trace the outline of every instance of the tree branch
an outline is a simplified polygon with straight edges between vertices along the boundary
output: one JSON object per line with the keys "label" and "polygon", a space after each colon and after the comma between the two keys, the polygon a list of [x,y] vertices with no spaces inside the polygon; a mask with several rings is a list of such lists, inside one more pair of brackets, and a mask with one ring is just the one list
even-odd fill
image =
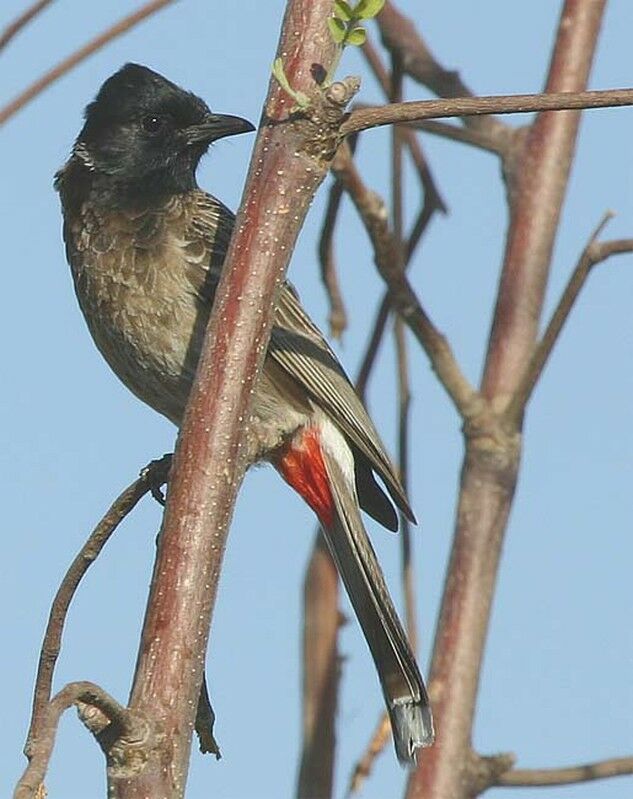
{"label": "tree branch", "polygon": [[[387,2],[377,20],[380,30],[383,43],[392,53],[398,53],[406,73],[440,97],[467,97],[473,94],[461,79],[458,72],[447,69],[440,64],[416,29],[412,21],[401,13],[392,2]],[[511,131],[505,123],[493,118],[478,118],[470,116],[465,118],[464,122],[468,127],[486,132],[488,136],[503,141]]]}
{"label": "tree branch", "polygon": [[633,239],[616,240],[601,242],[597,241],[598,236],[613,214],[607,213],[592,235],[583,251],[545,331],[535,350],[504,414],[508,426],[520,425],[527,404],[540,377],[573,307],[593,267],[616,254],[629,254],[633,252]]}
{"label": "tree branch", "polygon": [[128,15],[64,59],[28,87],[0,110],[0,126],[19,111],[29,102],[78,64],[110,42],[162,8],[170,4],[174,0],[151,0]]}
{"label": "tree branch", "polygon": [[140,477],[120,494],[97,525],[73,561],[62,581],[53,601],[41,649],[35,686],[30,727],[24,750],[27,757],[31,758],[41,735],[41,726],[51,695],[54,670],[60,651],[63,632],[69,607],[81,581],[119,525],[145,495],[166,481],[171,463],[171,456],[167,455],[160,459],[150,462],[141,472]]}
{"label": "tree branch", "polygon": [[319,529],[316,536],[304,582],[304,620],[302,660],[303,666],[303,692],[302,697],[303,719],[303,742],[296,796],[300,799],[327,799],[332,796],[336,742],[335,722],[340,678],[340,658],[338,650],[338,634],[343,618],[339,610],[339,576],[330,552]]}
{"label": "tree branch", "polygon": [[289,0],[277,51],[293,89],[310,95],[312,102],[307,112],[289,115],[294,101],[272,80],[241,206],[223,270],[196,375],[181,428],[131,696],[131,707],[160,720],[166,735],[161,755],[150,759],[133,786],[111,778],[109,785],[111,798],[150,796],[182,797],[187,776],[193,719],[200,685],[211,616],[235,497],[248,461],[254,454],[246,437],[251,399],[270,335],[274,301],[311,199],[324,177],[339,140],[338,129],[344,106],[358,86],[354,81],[335,84],[321,95],[312,76],[315,63],[328,70],[335,48],[325,21],[331,12],[330,0]]}
{"label": "tree branch", "polygon": [[[330,188],[328,200],[320,235],[318,249],[322,281],[325,287],[330,307],[329,320],[330,335],[336,339],[340,339],[347,326],[347,315],[336,271],[336,263],[334,249],[334,233],[343,193],[343,188],[339,182],[334,180]],[[348,143],[352,154],[355,152],[358,136],[349,136]]]}
{"label": "tree branch", "polygon": [[[433,204],[433,210],[438,210],[443,213],[447,213],[447,207],[438,190],[419,143],[418,139],[413,132],[405,129],[401,134],[405,139],[425,192],[425,202]],[[361,49],[376,79],[380,85],[386,97],[393,101],[391,94],[391,81],[390,76],[371,40],[368,38]],[[356,108],[365,108],[365,104],[355,104]]]}
{"label": "tree branch", "polygon": [[407,123],[410,127],[420,131],[470,145],[491,153],[502,155],[507,148],[499,142],[498,137],[491,137],[484,131],[436,121],[434,120],[427,120]]}
{"label": "tree branch", "polygon": [[[481,390],[485,400],[478,414],[465,421],[466,452],[462,469],[454,540],[436,635],[431,671],[431,685],[437,734],[436,746],[424,752],[409,783],[406,799],[468,799],[478,787],[470,765],[470,742],[482,661],[502,543],[511,508],[520,464],[520,431],[504,429],[497,411],[503,408],[521,376],[534,348],[550,264],[551,254],[578,129],[579,113],[539,115],[529,130],[519,163],[520,170],[511,208],[511,221]],[[570,92],[573,97],[586,85],[604,9],[604,0],[564,0],[546,88],[547,93]]]}
{"label": "tree branch", "polygon": [[32,5],[28,7],[11,22],[5,28],[0,35],[0,51],[33,19],[53,1],[51,0],[37,0]]}
{"label": "tree branch", "polygon": [[367,779],[370,775],[375,761],[384,749],[392,734],[391,725],[388,714],[383,711],[377,723],[372,735],[362,756],[356,763],[349,780],[346,796],[349,797],[353,794],[358,793]]}
{"label": "tree branch", "polygon": [[579,110],[633,105],[633,88],[622,88],[593,91],[549,91],[539,94],[501,95],[393,103],[382,106],[360,108],[351,112],[341,127],[341,133],[345,135],[380,126],[459,116],[468,117],[495,114],[523,113],[558,110]]}
{"label": "tree branch", "polygon": [[153,733],[151,727],[144,718],[122,706],[100,687],[90,682],[75,682],[67,685],[47,704],[42,715],[37,742],[34,744],[31,760],[16,787],[13,799],[35,799],[42,794],[42,787],[52,752],[60,718],[64,711],[74,704],[82,703],[94,707],[107,718],[115,735],[113,739],[114,749],[118,745],[121,751],[125,750],[129,759],[131,745],[139,751],[144,747],[151,744]]}
{"label": "tree branch", "polygon": [[611,759],[569,767],[545,769],[515,769],[507,771],[498,777],[495,785],[513,787],[537,787],[563,785],[585,782],[633,774],[633,757]]}
{"label": "tree branch", "polygon": [[334,231],[343,193],[343,189],[338,181],[334,181],[330,188],[329,196],[323,221],[318,248],[322,282],[325,286],[330,308],[328,319],[330,334],[334,339],[340,340],[348,324],[347,313],[337,277],[334,247]]}
{"label": "tree branch", "polygon": [[391,303],[411,329],[427,354],[442,384],[460,412],[466,415],[471,413],[476,394],[462,373],[445,338],[435,327],[420,304],[405,273],[397,267],[398,262],[394,249],[394,240],[388,226],[382,200],[365,186],[345,146],[341,146],[332,165],[332,169],[348,191],[364,223],[373,245],[376,264],[381,275],[389,287]]}

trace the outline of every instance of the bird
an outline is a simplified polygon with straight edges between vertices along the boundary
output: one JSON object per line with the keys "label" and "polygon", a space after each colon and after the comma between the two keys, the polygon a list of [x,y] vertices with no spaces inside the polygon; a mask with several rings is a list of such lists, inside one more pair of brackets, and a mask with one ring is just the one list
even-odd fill
{"label": "bird", "polygon": [[[85,111],[84,122],[67,161],[55,176],[55,187],[61,198],[64,243],[78,302],[94,342],[113,371],[137,397],[178,426],[183,418],[215,292],[234,225],[234,215],[223,203],[197,186],[197,165],[214,141],[255,130],[252,124],[239,116],[213,113],[203,100],[145,66],[129,62],[107,79]],[[392,726],[396,755],[403,764],[415,765],[419,749],[434,742],[433,720],[426,687],[391,597],[360,513],[361,508],[390,531],[398,529],[398,518],[394,505],[412,522],[415,518],[399,478],[374,425],[327,340],[303,308],[293,285],[284,281],[277,300],[270,342],[255,393],[247,435],[254,462],[269,462],[315,512],[373,657]]]}

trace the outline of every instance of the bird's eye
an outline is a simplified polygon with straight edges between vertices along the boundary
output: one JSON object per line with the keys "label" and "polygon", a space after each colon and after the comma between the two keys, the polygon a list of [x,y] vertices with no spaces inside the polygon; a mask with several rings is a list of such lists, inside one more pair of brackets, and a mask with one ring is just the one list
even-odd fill
{"label": "bird's eye", "polygon": [[142,118],[141,124],[144,131],[151,135],[155,135],[161,132],[166,127],[166,117],[156,114],[148,114]]}

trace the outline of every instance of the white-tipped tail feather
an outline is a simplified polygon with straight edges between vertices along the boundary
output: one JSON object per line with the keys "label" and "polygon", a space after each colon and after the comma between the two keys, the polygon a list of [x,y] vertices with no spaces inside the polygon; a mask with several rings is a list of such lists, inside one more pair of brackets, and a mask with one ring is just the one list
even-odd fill
{"label": "white-tipped tail feather", "polygon": [[413,702],[409,699],[398,699],[390,703],[388,708],[393,734],[397,757],[402,764],[412,766],[416,764],[417,758],[417,750],[432,745],[435,737],[432,716],[429,705],[422,702]]}
{"label": "white-tipped tail feather", "polygon": [[391,721],[397,758],[405,765],[415,765],[417,749],[432,744],[434,737],[432,717],[427,692],[413,653],[392,602],[379,564],[360,517],[353,474],[349,464],[354,462],[344,438],[333,425],[326,423],[321,430],[322,453],[335,510],[332,524],[324,528],[324,534],[363,631],[376,666]]}

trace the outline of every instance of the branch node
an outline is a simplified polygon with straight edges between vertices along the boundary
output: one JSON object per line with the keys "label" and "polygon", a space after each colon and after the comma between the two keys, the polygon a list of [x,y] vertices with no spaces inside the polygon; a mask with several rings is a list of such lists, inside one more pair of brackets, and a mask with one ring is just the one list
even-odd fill
{"label": "branch node", "polygon": [[470,786],[471,786],[469,795],[476,796],[480,794],[490,787],[496,785],[503,774],[509,771],[513,768],[516,761],[516,755],[513,753],[499,753],[492,755],[484,756],[480,756],[471,751],[467,766],[467,770]]}

